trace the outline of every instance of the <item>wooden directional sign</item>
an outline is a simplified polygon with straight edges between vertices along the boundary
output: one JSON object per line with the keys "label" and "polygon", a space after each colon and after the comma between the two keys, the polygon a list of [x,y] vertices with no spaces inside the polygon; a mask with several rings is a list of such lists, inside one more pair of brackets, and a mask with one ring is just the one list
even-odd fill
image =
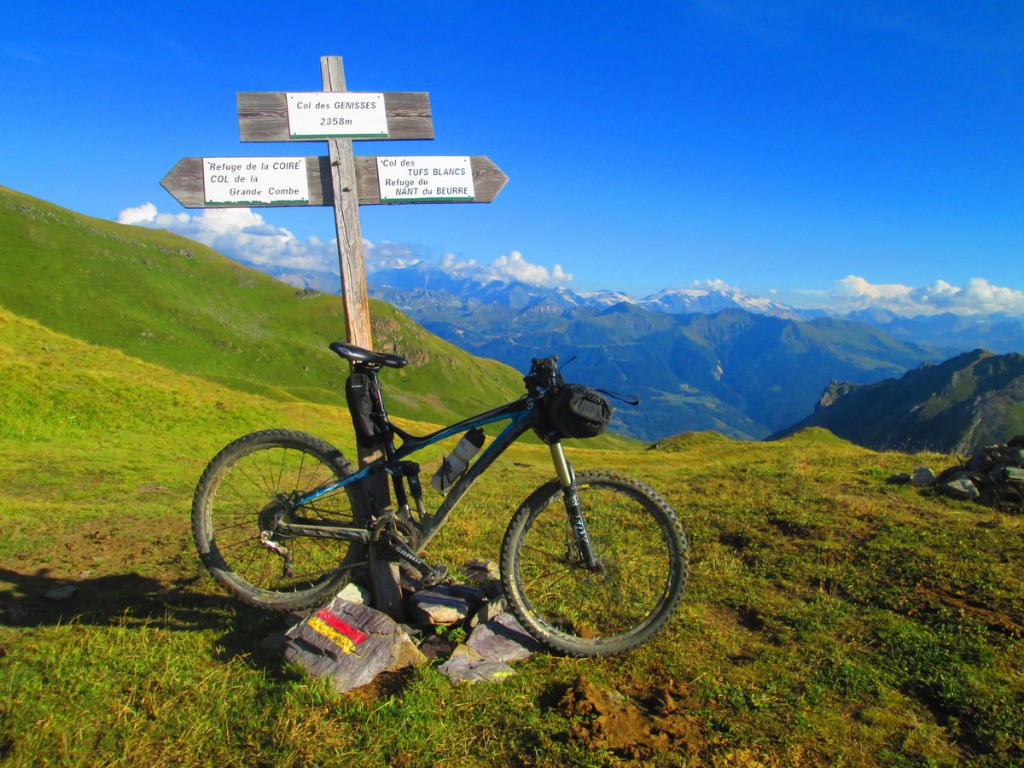
{"label": "wooden directional sign", "polygon": [[239,128],[241,141],[306,141],[336,138],[355,139],[434,139],[429,94],[422,92],[362,93],[344,91],[340,92],[295,93],[277,92],[242,92],[237,94]]}
{"label": "wooden directional sign", "polygon": [[[312,157],[254,157],[182,158],[161,180],[162,186],[185,208],[277,206],[334,206],[335,200],[328,156]],[[359,205],[454,202],[492,202],[509,179],[487,156],[399,157],[358,156],[354,158]]]}

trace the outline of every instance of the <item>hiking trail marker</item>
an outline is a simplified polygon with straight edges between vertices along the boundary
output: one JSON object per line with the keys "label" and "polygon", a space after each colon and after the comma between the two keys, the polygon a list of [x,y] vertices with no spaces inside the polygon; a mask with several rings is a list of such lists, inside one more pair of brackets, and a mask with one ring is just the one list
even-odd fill
{"label": "hiking trail marker", "polygon": [[[240,140],[245,141],[328,141],[327,157],[191,157],[181,159],[160,182],[183,207],[330,206],[334,209],[347,340],[366,349],[373,349],[358,205],[493,201],[509,178],[493,163],[483,156],[429,157],[355,157],[352,140],[434,139],[428,93],[359,93],[347,91],[341,57],[321,57],[322,93],[237,93]],[[403,618],[397,565],[374,558],[371,551],[371,571],[377,607],[399,622]],[[386,502],[389,496],[386,474],[381,472],[373,492]],[[381,455],[379,448],[359,449],[360,464],[365,465]]]}
{"label": "hiking trail marker", "polygon": [[321,57],[322,92],[239,92],[237,98],[240,139],[245,142],[328,141],[328,155],[299,157],[184,157],[160,180],[163,187],[185,208],[284,206],[328,206],[334,209],[348,342],[372,349],[363,247],[357,206],[375,204],[492,202],[509,178],[486,156],[355,156],[351,147],[354,140],[434,139],[429,94],[420,92],[368,93],[347,91],[341,57]]}

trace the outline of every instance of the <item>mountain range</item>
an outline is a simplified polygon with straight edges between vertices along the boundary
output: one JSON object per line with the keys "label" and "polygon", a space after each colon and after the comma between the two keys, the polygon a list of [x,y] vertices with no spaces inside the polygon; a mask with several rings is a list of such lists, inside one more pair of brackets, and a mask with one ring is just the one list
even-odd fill
{"label": "mountain range", "polygon": [[[558,353],[566,364],[564,377],[641,398],[642,408],[618,407],[616,427],[626,434],[648,441],[683,431],[714,430],[735,438],[760,439],[809,415],[826,384],[835,379],[869,382],[898,374],[925,361],[942,359],[939,350],[896,339],[862,323],[826,317],[798,319],[780,305],[758,304],[763,312],[750,312],[739,297],[717,292],[663,292],[645,302],[628,301],[610,292],[583,296],[564,289],[548,289],[516,283],[475,284],[448,276],[432,275],[427,285],[380,288],[380,283],[410,279],[407,269],[395,274],[377,274],[371,294],[401,308],[428,330],[479,356],[490,357],[521,369],[531,358]],[[691,309],[687,314],[666,311],[666,307]]]}
{"label": "mountain range", "polygon": [[[368,278],[371,293],[416,313],[425,297],[436,296],[443,301],[457,299],[482,305],[496,303],[527,310],[531,304],[604,307],[623,302],[648,310],[673,314],[699,313],[708,314],[727,309],[740,309],[757,314],[800,320],[833,317],[870,325],[898,339],[931,346],[948,357],[981,347],[999,354],[1024,351],[1024,318],[999,313],[962,315],[949,312],[927,315],[906,316],[878,308],[839,313],[818,309],[803,309],[733,289],[713,287],[667,288],[639,299],[615,290],[576,292],[564,287],[549,287],[499,280],[484,282],[472,277],[448,273],[422,262],[399,269],[373,271]],[[297,287],[333,292],[338,291],[338,275],[330,272],[305,271],[252,264],[250,265]]]}
{"label": "mountain range", "polygon": [[809,427],[823,427],[838,436],[874,450],[930,450],[945,453],[966,454],[981,446],[1004,443],[1012,436],[1024,433],[1024,355],[1014,353],[998,355],[982,350],[974,350],[935,365],[927,364],[905,373],[902,377],[864,385],[835,383],[827,387],[813,414],[773,437],[780,438]]}

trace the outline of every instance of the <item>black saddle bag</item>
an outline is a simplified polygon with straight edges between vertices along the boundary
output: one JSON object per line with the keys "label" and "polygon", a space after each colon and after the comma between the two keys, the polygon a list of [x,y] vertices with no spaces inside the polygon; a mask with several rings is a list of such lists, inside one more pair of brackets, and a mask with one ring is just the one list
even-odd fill
{"label": "black saddle bag", "polygon": [[372,381],[366,374],[355,372],[350,375],[346,382],[346,397],[356,435],[358,446],[365,448],[372,448],[377,444],[380,433],[371,416],[373,403],[372,390]]}

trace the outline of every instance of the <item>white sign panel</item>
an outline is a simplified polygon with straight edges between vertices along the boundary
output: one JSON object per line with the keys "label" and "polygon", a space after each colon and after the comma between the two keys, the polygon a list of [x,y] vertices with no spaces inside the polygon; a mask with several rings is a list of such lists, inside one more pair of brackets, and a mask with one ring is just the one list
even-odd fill
{"label": "white sign panel", "polygon": [[377,157],[377,165],[381,202],[436,201],[474,201],[475,195],[470,156],[414,156],[410,157]]}
{"label": "white sign panel", "polygon": [[387,117],[383,93],[324,92],[320,93],[286,93],[289,128],[290,138],[386,138],[388,134]]}
{"label": "white sign panel", "polygon": [[302,157],[262,157],[258,158],[203,158],[203,174],[205,201],[208,205],[238,205],[309,204],[309,193],[306,160]]}

